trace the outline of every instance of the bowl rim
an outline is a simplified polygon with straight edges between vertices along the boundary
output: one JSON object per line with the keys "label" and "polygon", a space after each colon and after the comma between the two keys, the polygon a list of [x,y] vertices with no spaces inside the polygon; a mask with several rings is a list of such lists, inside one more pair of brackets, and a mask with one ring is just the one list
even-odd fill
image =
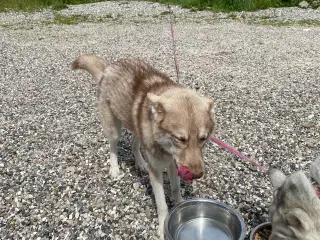
{"label": "bowl rim", "polygon": [[169,240],[174,240],[170,234],[169,236],[169,232],[168,225],[169,219],[176,209],[183,205],[195,202],[202,203],[208,203],[217,205],[224,208],[228,211],[235,215],[238,220],[239,220],[241,228],[241,234],[237,240],[241,240],[245,239],[246,233],[246,225],[244,220],[240,213],[236,209],[229,205],[217,200],[212,199],[200,198],[194,198],[190,199],[187,199],[175,205],[166,216],[164,223],[164,233],[166,233],[166,238]]}
{"label": "bowl rim", "polygon": [[254,240],[254,234],[260,229],[270,225],[272,228],[272,225],[270,221],[266,222],[260,224],[253,228],[253,231],[252,229],[250,235],[249,240]]}

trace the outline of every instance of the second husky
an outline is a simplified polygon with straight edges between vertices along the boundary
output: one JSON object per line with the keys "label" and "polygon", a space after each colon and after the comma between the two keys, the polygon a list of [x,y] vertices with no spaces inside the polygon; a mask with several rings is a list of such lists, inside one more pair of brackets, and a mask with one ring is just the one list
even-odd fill
{"label": "second husky", "polygon": [[[274,197],[269,209],[269,214],[272,225],[272,235],[270,236],[270,240],[280,240],[284,239],[293,240],[316,240],[320,239],[320,199],[312,185],[312,184],[303,171],[298,171],[286,177],[280,170],[274,169],[270,169],[269,174],[271,182],[274,188]],[[310,165],[310,174],[317,184],[320,184],[320,156]]]}

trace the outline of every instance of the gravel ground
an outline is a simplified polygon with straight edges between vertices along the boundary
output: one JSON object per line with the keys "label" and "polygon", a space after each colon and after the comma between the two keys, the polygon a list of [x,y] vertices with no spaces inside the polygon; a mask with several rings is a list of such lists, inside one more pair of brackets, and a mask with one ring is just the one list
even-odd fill
{"label": "gravel ground", "polygon": [[[97,110],[96,91],[87,72],[71,72],[70,63],[80,52],[93,52],[112,60],[128,57],[140,57],[175,78],[169,26],[166,6],[143,2],[105,2],[94,4],[73,6],[58,13],[65,16],[83,14],[104,17],[100,23],[81,22],[75,25],[62,25],[47,23],[56,16],[49,10],[31,14],[13,13],[0,13],[0,77],[0,235],[3,239],[154,239],[157,226],[156,210],[148,175],[140,173],[134,169],[134,160],[130,150],[130,133],[123,131],[119,152],[122,172],[127,174],[119,181],[111,181],[108,175],[109,163],[109,154],[107,141],[102,134]],[[281,168],[287,174],[299,169],[307,170],[311,161],[320,153],[320,132],[320,27],[294,25],[278,27],[259,24],[251,24],[229,18],[227,14],[215,14],[208,12],[192,12],[175,7],[177,49],[183,83],[214,99],[218,126],[216,135],[266,166]],[[195,182],[191,185],[182,183],[183,197],[188,198],[200,197],[218,199],[233,206],[240,211],[247,223],[247,231],[259,223],[268,220],[267,211],[272,195],[270,181],[258,174],[254,167],[213,144],[209,143],[205,152],[206,176],[203,182]],[[294,8],[276,9],[277,16],[292,21],[304,19],[320,21],[319,10],[305,10]],[[241,15],[259,17],[274,13],[274,9],[252,13],[235,13]],[[172,206],[169,196],[167,202]]]}

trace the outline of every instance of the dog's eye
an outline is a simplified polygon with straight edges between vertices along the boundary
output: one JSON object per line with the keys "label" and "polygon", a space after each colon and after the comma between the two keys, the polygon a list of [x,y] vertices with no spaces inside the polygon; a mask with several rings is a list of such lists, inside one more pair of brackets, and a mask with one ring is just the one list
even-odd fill
{"label": "dog's eye", "polygon": [[186,142],[186,138],[184,137],[180,137],[174,136],[174,139],[179,142],[184,143]]}
{"label": "dog's eye", "polygon": [[207,140],[207,136],[204,136],[200,137],[200,142],[203,142]]}

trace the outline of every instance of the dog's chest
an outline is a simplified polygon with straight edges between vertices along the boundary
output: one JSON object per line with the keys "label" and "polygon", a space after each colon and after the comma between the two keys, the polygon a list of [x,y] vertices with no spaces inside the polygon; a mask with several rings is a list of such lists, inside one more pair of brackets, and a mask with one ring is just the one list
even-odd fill
{"label": "dog's chest", "polygon": [[148,160],[153,166],[161,168],[165,168],[172,164],[174,160],[172,155],[160,147],[154,147],[152,153],[148,153],[151,155],[148,159]]}

